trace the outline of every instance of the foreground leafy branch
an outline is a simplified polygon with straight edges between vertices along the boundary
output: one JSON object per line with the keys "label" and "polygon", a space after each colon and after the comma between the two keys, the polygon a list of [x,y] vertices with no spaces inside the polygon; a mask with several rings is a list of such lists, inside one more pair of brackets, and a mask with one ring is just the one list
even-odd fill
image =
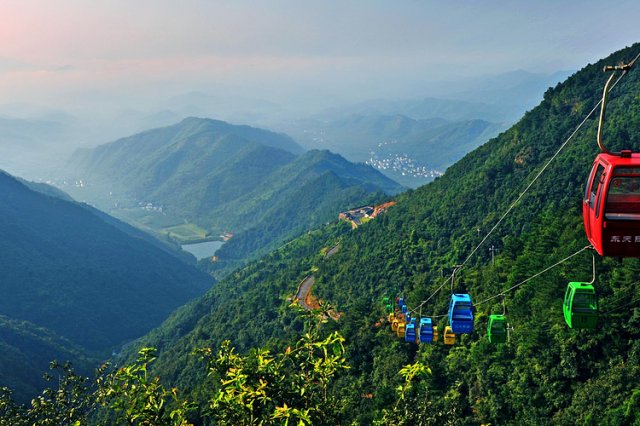
{"label": "foreground leafy branch", "polygon": [[208,375],[218,384],[210,398],[208,416],[212,419],[214,424],[226,425],[249,424],[291,423],[300,425],[335,423],[338,413],[335,398],[328,395],[328,387],[333,377],[341,371],[348,368],[344,353],[344,338],[335,331],[323,339],[319,338],[318,331],[314,330],[305,334],[293,347],[288,347],[283,353],[273,354],[267,349],[254,350],[246,356],[237,355],[229,342],[225,340],[216,354],[211,348],[200,349],[195,352],[207,362]]}
{"label": "foreground leafy branch", "polygon": [[[238,354],[227,340],[216,350],[209,348],[198,349],[194,352],[206,362],[208,375],[213,379],[211,388],[205,389],[208,406],[205,414],[213,424],[225,425],[278,424],[314,425],[336,423],[340,413],[336,399],[329,390],[331,382],[339,372],[348,368],[344,353],[344,339],[337,331],[321,338],[319,322],[314,326],[309,320],[307,327],[308,331],[294,344],[281,353],[273,353],[267,349],[256,349],[245,355]],[[16,404],[8,388],[0,388],[0,426],[29,426],[105,424],[152,426],[190,426],[188,416],[198,408],[181,396],[177,388],[166,389],[158,377],[150,374],[150,366],[156,358],[156,349],[143,348],[135,363],[110,371],[108,364],[101,366],[94,381],[76,374],[69,364],[61,365],[52,362],[52,370],[57,373],[58,389],[47,389],[27,406]],[[50,381],[54,375],[48,375]]]}
{"label": "foreground leafy branch", "polygon": [[98,379],[98,389],[95,395],[97,400],[102,406],[107,407],[115,412],[116,422],[133,425],[158,425],[187,426],[186,414],[189,408],[188,402],[179,399],[177,388],[169,390],[162,385],[159,377],[150,378],[148,372],[149,366],[156,358],[156,352],[154,348],[143,348],[139,353],[136,363],[119,369],[103,378]]}

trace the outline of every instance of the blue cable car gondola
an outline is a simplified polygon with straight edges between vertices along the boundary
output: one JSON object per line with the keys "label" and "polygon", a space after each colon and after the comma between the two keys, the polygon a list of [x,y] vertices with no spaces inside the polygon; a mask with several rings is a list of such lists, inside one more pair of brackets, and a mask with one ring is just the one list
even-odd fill
{"label": "blue cable car gondola", "polygon": [[408,323],[405,328],[405,341],[408,342],[415,343],[416,339],[416,334],[415,323]]}
{"label": "blue cable car gondola", "polygon": [[472,333],[473,329],[474,321],[472,309],[472,303],[469,294],[452,294],[448,313],[450,326],[453,334],[467,334]]}
{"label": "blue cable car gondola", "polygon": [[419,337],[420,343],[431,343],[433,340],[433,327],[431,318],[421,318],[420,320],[419,333]]}
{"label": "blue cable car gondola", "polygon": [[401,306],[401,310],[403,314],[406,314],[407,312],[407,306],[406,304],[402,304]]}

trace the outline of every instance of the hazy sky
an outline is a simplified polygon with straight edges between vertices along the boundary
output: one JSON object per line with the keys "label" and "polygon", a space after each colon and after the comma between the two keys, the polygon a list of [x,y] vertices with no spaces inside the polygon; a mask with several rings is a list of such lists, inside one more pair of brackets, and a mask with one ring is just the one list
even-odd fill
{"label": "hazy sky", "polygon": [[290,98],[330,101],[379,97],[407,96],[415,86],[424,87],[428,82],[521,69],[549,73],[559,70],[577,69],[637,40],[640,11],[637,0],[612,2],[579,0],[484,1],[378,0],[264,0],[174,0],[3,0],[0,4],[0,103],[31,102],[50,104],[110,98],[116,102],[152,101],[192,90],[257,97],[283,102]]}

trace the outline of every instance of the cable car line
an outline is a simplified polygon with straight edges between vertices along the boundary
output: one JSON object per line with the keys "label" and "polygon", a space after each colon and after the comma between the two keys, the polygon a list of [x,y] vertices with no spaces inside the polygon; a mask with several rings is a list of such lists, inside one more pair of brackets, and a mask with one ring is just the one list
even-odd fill
{"label": "cable car line", "polygon": [[[620,302],[621,302],[626,299],[629,299],[633,296],[629,295],[622,295],[624,296],[617,297],[615,301],[609,302],[608,306],[609,305],[615,306]],[[604,314],[614,311],[619,308],[612,308],[604,312]],[[639,301],[640,299],[640,298],[638,299]],[[628,304],[632,302],[627,303]]]}
{"label": "cable car line", "polygon": [[440,291],[449,281],[453,279],[453,275],[450,275],[447,279],[443,281],[443,282],[429,297],[414,308],[409,310],[414,313],[424,305]]}
{"label": "cable car line", "polygon": [[[477,306],[485,303],[498,297],[502,297],[502,315],[489,315],[490,326],[487,329],[492,331],[489,337],[489,343],[506,343],[509,339],[509,332],[510,328],[506,324],[502,325],[497,323],[506,321],[506,313],[505,294],[541,275],[555,268],[571,259],[586,250],[592,250],[592,279],[591,283],[595,282],[596,275],[595,266],[595,257],[592,246],[589,245],[584,247],[572,254],[544,269],[504,291],[500,292],[475,304]],[[629,302],[611,309],[600,314],[601,317],[617,311],[634,304],[640,301],[640,297]],[[452,345],[455,341],[455,335],[451,335],[453,332],[450,327],[445,327],[445,338],[447,334],[447,328],[449,331],[448,344],[446,339],[444,344]],[[438,315],[428,315],[423,317],[420,311],[419,319],[428,318],[432,319],[439,318],[448,317],[448,314]],[[502,336],[495,332],[500,330],[505,327],[506,336]],[[495,317],[493,322],[501,327],[491,327],[491,317]],[[543,330],[550,329],[555,326],[551,325]],[[447,283],[448,280],[443,283],[443,285]],[[578,328],[587,328],[585,327],[575,327]]]}
{"label": "cable car line", "polygon": [[[588,249],[592,249],[592,246],[589,245],[582,248],[576,252],[570,255],[548,267],[538,272],[522,281],[499,293],[493,295],[479,302],[474,302],[474,305],[480,305],[499,297],[507,294],[511,291],[525,284],[535,278],[555,268],[571,259],[584,251]],[[443,317],[447,316],[446,314],[444,315],[431,315],[430,317],[434,318],[439,317]],[[411,310],[409,311],[415,312],[415,310]],[[595,275],[595,269],[594,271],[594,277]],[[445,281],[444,285],[448,281]]]}
{"label": "cable car line", "polygon": [[485,303],[500,296],[502,296],[508,293],[516,288],[525,284],[531,280],[543,274],[567,261],[581,253],[586,250],[593,248],[589,245],[588,245],[574,253],[561,260],[539,272],[524,280],[514,285],[506,290],[483,300],[474,304],[476,305],[480,305]]}
{"label": "cable car line", "polygon": [[[471,252],[460,266],[462,268],[487,240],[523,197],[546,170],[548,167],[568,144],[582,127],[598,108],[602,103],[604,99],[600,99],[599,101],[585,117],[542,168],[534,178],[520,194],[480,242]],[[611,92],[613,89],[628,72],[629,70],[640,56],[640,52],[628,65],[618,77],[614,83],[609,87],[607,93]]]}
{"label": "cable car line", "polygon": [[[416,319],[410,316],[419,310],[420,328],[420,337],[423,333],[422,322],[428,323],[426,334],[431,333],[431,318],[449,317],[449,326],[445,327],[444,342],[450,345],[455,343],[455,334],[472,334],[474,325],[473,306],[470,295],[466,293],[454,294],[455,275],[462,270],[472,257],[485,243],[565,148],[599,107],[601,107],[598,126],[597,139],[601,152],[594,162],[594,167],[586,189],[592,185],[597,165],[606,161],[602,160],[598,163],[599,157],[616,155],[629,160],[633,155],[631,150],[624,150],[618,153],[612,153],[605,148],[602,141],[602,132],[608,95],[618,84],[640,57],[639,52],[630,63],[605,67],[604,71],[614,71],[605,84],[602,97],[586,115],[505,211],[468,255],[461,264],[455,265],[451,274],[429,297],[411,310],[401,298],[402,321],[406,318],[409,322],[407,326],[407,336],[404,329],[397,332],[399,337],[404,337],[406,341],[416,341]],[[588,249],[592,249],[592,282],[570,282],[565,293],[563,308],[565,320],[569,328],[584,329],[594,329],[597,323],[598,313],[597,297],[593,284],[596,278],[596,265],[594,251],[604,256],[602,245],[594,241],[587,227],[587,215],[583,212],[589,245],[503,291],[487,298],[474,305],[482,305],[498,297],[502,297],[503,313],[490,315],[488,333],[489,343],[504,343],[508,338],[505,297],[506,294],[564,263]],[[451,299],[447,315],[438,315],[427,318],[422,316],[422,307],[432,299],[449,281],[451,285]],[[632,236],[617,237],[620,241],[629,242]],[[623,161],[608,160],[613,164],[624,164],[631,167]],[[640,164],[637,157],[635,161],[627,161],[632,165]],[[626,214],[625,216],[640,216],[640,211],[635,214]],[[616,70],[622,72],[614,81]],[[635,236],[635,243],[640,242],[640,236]],[[623,306],[627,306],[640,299],[637,299]],[[437,333],[435,326],[432,332]],[[614,312],[611,310],[604,313]]]}
{"label": "cable car line", "polygon": [[620,310],[622,308],[624,308],[637,302],[640,301],[640,297],[639,297],[623,305],[619,306],[615,308],[602,313],[601,315],[606,315],[613,312]]}
{"label": "cable car line", "polygon": [[[453,279],[454,274],[463,268],[471,258],[480,248],[510,213],[533,185],[547,169],[549,166],[565,148],[587,121],[594,113],[602,103],[604,99],[600,99],[592,109],[583,119],[536,175],[530,183],[525,188],[478,244],[460,265],[457,265],[449,279]],[[615,81],[607,88],[607,93],[611,92],[615,87],[628,72],[640,57],[639,52],[634,59],[622,68],[622,72]],[[414,312],[425,304],[439,292],[449,280],[445,280],[428,298],[412,309],[407,309],[411,312]],[[579,251],[581,252],[591,246],[587,246]],[[575,253],[572,257],[579,253]]]}

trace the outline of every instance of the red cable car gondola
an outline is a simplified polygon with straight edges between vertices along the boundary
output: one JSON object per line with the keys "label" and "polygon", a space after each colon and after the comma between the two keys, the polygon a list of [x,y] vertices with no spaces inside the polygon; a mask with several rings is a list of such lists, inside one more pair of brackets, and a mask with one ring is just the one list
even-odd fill
{"label": "red cable car gondola", "polygon": [[[640,257],[640,153],[635,153],[629,150],[614,153],[607,150],[602,143],[602,127],[604,120],[608,91],[614,75],[607,81],[604,90],[598,132],[598,144],[602,152],[595,159],[585,190],[583,202],[583,219],[587,237],[594,248],[601,256],[626,257]],[[608,67],[604,70],[629,70],[630,64],[617,67]]]}
{"label": "red cable car gondola", "polygon": [[640,257],[640,153],[633,153],[629,151],[622,151],[621,155],[603,153],[599,154],[595,160],[585,193],[583,205],[583,218],[587,237],[597,252],[602,256],[627,257]]}

